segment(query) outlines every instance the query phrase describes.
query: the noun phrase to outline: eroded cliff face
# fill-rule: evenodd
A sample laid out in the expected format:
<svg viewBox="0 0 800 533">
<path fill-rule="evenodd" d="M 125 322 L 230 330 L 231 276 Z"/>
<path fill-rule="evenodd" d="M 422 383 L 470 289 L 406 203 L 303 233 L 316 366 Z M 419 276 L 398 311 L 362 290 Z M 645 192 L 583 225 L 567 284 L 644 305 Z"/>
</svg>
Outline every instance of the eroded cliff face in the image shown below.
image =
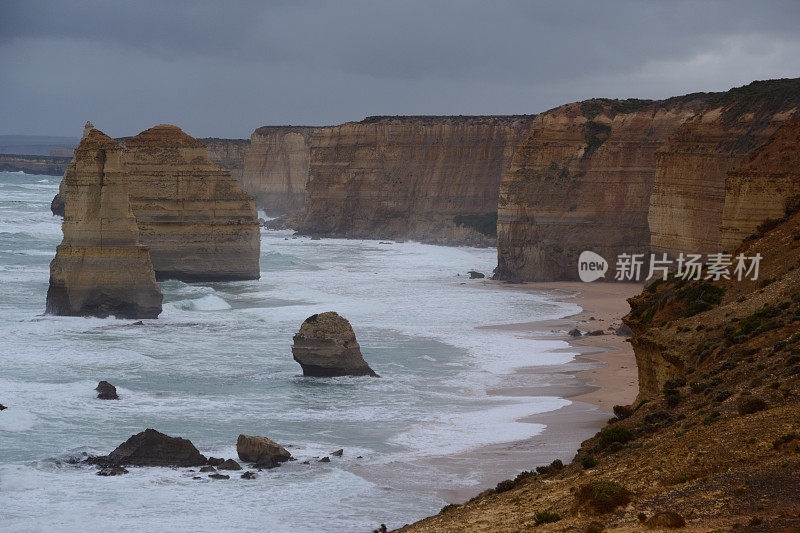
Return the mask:
<svg viewBox="0 0 800 533">
<path fill-rule="evenodd" d="M 306 184 L 309 175 L 310 139 L 314 127 L 292 126 L 267 126 L 256 129 L 253 133 L 245 155 L 243 175 L 241 182 L 244 189 L 254 196 L 258 208 L 263 209 L 270 215 L 279 215 L 304 211 L 306 199 Z"/>
<path fill-rule="evenodd" d="M 760 225 L 770 220 L 777 220 L 783 218 L 785 214 L 800 202 L 800 117 L 790 120 L 780 127 L 765 145 L 749 155 L 727 175 L 725 186 L 725 196 L 722 217 L 722 250 L 729 251 L 735 249 L 744 239 L 755 233 Z"/>
<path fill-rule="evenodd" d="M 529 137 L 521 144 L 500 185 L 498 205 L 498 265 L 495 276 L 500 279 L 545 281 L 577 279 L 577 258 L 581 251 L 591 250 L 603 256 L 611 264 L 606 279 L 612 278 L 617 257 L 623 253 L 669 252 L 672 256 L 681 252 L 704 253 L 719 251 L 722 244 L 721 232 L 726 173 L 748 153 L 762 144 L 781 124 L 800 111 L 800 79 L 758 82 L 723 93 L 698 93 L 655 102 L 639 101 L 592 100 L 563 106 L 537 116 Z M 644 266 L 642 279 L 648 274 Z"/>
<path fill-rule="evenodd" d="M 764 143 L 783 122 L 800 112 L 800 79 L 757 82 L 722 93 L 708 95 L 706 108 L 682 125 L 658 152 L 658 165 L 651 197 L 648 219 L 651 232 L 651 247 L 654 252 L 666 252 L 673 256 L 682 253 L 713 253 L 722 250 L 722 222 L 726 175 L 749 153 Z"/>
<path fill-rule="evenodd" d="M 71 157 L 65 157 L 30 155 L 8 154 L 0 154 L 0 171 L 16 172 L 21 171 L 28 174 L 55 175 L 63 175 L 68 167 Z"/>
<path fill-rule="evenodd" d="M 177 279 L 185 281 L 213 281 L 259 279 L 259 264 L 260 242 L 257 214 L 252 196 L 242 191 L 228 172 L 219 169 L 209 158 L 204 145 L 175 126 L 159 124 L 126 141 L 124 156 L 127 171 L 130 177 L 130 202 L 139 228 L 140 242 L 149 247 L 157 279 Z"/>
<path fill-rule="evenodd" d="M 656 165 L 655 151 L 678 127 L 702 106 L 702 96 L 657 102 L 636 100 L 591 100 L 562 106 L 537 116 L 533 124 L 531 134 L 520 146 L 500 185 L 498 205 L 498 265 L 494 276 L 499 279 L 543 281 L 577 279 L 577 257 L 583 250 L 591 250 L 605 257 L 613 267 L 619 253 L 643 253 L 649 250 L 650 235 L 647 220 L 649 197 Z"/>
<path fill-rule="evenodd" d="M 305 217 L 298 230 L 305 233 L 354 238 L 411 238 L 426 242 L 449 244 L 492 245 L 495 241 L 494 230 L 498 183 L 520 140 L 527 135 L 532 119 L 529 115 L 508 117 L 377 117 L 333 127 L 315 129 L 312 133 Z"/>
<path fill-rule="evenodd" d="M 206 147 L 208 156 L 220 169 L 228 171 L 231 175 L 241 186 L 244 169 L 244 163 L 245 155 L 250 144 L 247 139 L 200 138 L 199 141 Z"/>
<path fill-rule="evenodd" d="M 64 178 L 65 216 L 62 226 L 63 239 L 50 266 L 50 284 L 47 295 L 47 312 L 59 315 L 91 316 L 129 318 L 156 318 L 161 311 L 162 296 L 156 280 L 148 249 L 140 244 L 137 225 L 130 206 L 128 190 L 128 178 L 121 145 L 98 130 L 92 129 L 86 133 L 77 149 Z"/>
</svg>

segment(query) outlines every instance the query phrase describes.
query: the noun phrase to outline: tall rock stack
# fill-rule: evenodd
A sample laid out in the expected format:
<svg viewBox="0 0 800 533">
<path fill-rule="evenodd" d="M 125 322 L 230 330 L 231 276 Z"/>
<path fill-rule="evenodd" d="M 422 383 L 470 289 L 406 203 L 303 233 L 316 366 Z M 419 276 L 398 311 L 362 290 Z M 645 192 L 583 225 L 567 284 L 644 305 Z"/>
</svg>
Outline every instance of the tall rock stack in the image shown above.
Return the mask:
<svg viewBox="0 0 800 533">
<path fill-rule="evenodd" d="M 98 130 L 88 127 L 63 180 L 65 204 L 65 217 L 62 226 L 64 237 L 51 264 L 50 284 L 47 295 L 47 313 L 61 315 L 130 318 L 156 318 L 161 311 L 162 296 L 156 281 L 149 251 L 138 242 L 138 228 L 130 207 L 127 177 L 121 145 Z"/>
<path fill-rule="evenodd" d="M 131 184 L 131 205 L 139 227 L 141 242 L 149 247 L 157 279 L 176 279 L 189 282 L 259 279 L 260 275 L 259 265 L 260 243 L 258 220 L 253 197 L 243 191 L 227 171 L 220 170 L 209 158 L 204 145 L 174 125 L 157 125 L 125 141 L 125 161 Z"/>
</svg>

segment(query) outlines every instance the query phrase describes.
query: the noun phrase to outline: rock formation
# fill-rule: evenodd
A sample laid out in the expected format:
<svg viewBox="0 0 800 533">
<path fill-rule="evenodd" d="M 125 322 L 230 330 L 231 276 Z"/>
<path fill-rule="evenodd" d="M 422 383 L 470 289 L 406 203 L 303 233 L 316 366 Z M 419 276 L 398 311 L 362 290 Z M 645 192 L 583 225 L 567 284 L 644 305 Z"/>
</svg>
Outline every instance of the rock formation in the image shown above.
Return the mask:
<svg viewBox="0 0 800 533">
<path fill-rule="evenodd" d="M 125 141 L 125 161 L 131 184 L 131 205 L 139 228 L 141 242 L 149 247 L 157 279 L 177 279 L 185 281 L 216 281 L 258 279 L 260 275 L 259 266 L 260 240 L 257 215 L 252 197 L 240 189 L 228 172 L 220 170 L 208 157 L 204 145 L 173 125 L 158 125 Z"/>
<path fill-rule="evenodd" d="M 16 172 L 21 171 L 28 174 L 47 175 L 63 175 L 68 167 L 71 157 L 44 156 L 38 155 L 4 154 L 0 154 L 0 171 Z"/>
<path fill-rule="evenodd" d="M 577 257 L 583 250 L 593 250 L 612 264 L 619 253 L 642 253 L 649 249 L 650 234 L 647 222 L 648 204 L 656 164 L 655 151 L 679 125 L 693 115 L 702 106 L 702 98 L 689 97 L 661 102 L 638 100 L 591 100 L 562 106 L 537 116 L 530 135 L 519 147 L 508 171 L 500 184 L 498 207 L 498 265 L 494 277 L 502 279 L 541 281 L 575 279 L 577 275 Z"/>
<path fill-rule="evenodd" d="M 98 392 L 97 397 L 98 399 L 109 400 L 118 400 L 119 398 L 115 386 L 106 381 L 100 381 L 98 385 L 95 390 Z"/>
<path fill-rule="evenodd" d="M 329 127 L 262 127 L 254 132 L 245 162 L 243 186 L 256 196 L 257 205 L 274 214 L 306 211 L 295 227 L 304 233 L 359 238 L 411 238 L 423 241 L 450 244 L 493 245 L 495 240 L 497 185 L 517 143 L 526 135 L 532 116 L 450 117 L 371 117 L 361 121 Z"/>
<path fill-rule="evenodd" d="M 755 82 L 726 92 L 706 95 L 707 103 L 704 109 L 680 127 L 658 152 L 658 167 L 655 176 L 648 217 L 651 234 L 651 247 L 654 252 L 666 252 L 673 256 L 680 253 L 710 253 L 722 251 L 721 231 L 727 172 L 734 168 L 747 154 L 765 142 L 783 122 L 800 112 L 800 79 Z"/>
<path fill-rule="evenodd" d="M 169 436 L 149 428 L 144 431 L 132 436 L 107 456 L 93 459 L 94 463 L 118 466 L 157 466 L 180 467 L 200 466 L 206 464 L 206 459 L 189 440 L 181 438 Z"/>
<path fill-rule="evenodd" d="M 63 239 L 50 266 L 50 284 L 47 295 L 47 313 L 62 315 L 131 318 L 156 318 L 161 311 L 162 294 L 155 280 L 153 267 L 148 249 L 141 245 L 137 226 L 131 210 L 128 191 L 128 178 L 120 144 L 95 129 L 91 129 L 83 138 L 64 177 L 65 217 L 62 225 Z"/>
<path fill-rule="evenodd" d="M 310 138 L 314 127 L 294 126 L 265 126 L 255 130 L 251 136 L 250 144 L 245 155 L 242 187 L 255 197 L 256 205 L 270 215 L 280 215 L 304 211 L 306 199 L 306 183 L 308 179 L 310 152 Z"/>
<path fill-rule="evenodd" d="M 722 249 L 728 251 L 735 249 L 745 238 L 755 233 L 760 225 L 769 220 L 778 220 L 785 216 L 787 209 L 800 202 L 800 129 L 800 116 L 787 122 L 779 128 L 766 144 L 748 156 L 727 175 L 725 186 L 725 196 L 722 217 Z"/>
<path fill-rule="evenodd" d="M 250 145 L 249 140 L 245 139 L 200 138 L 199 141 L 206 147 L 209 159 L 215 163 L 220 169 L 230 172 L 231 175 L 241 186 L 242 182 L 245 155 Z"/>
<path fill-rule="evenodd" d="M 301 366 L 305 376 L 321 377 L 342 376 L 378 376 L 364 360 L 350 323 L 334 311 L 313 315 L 304 321 L 298 333 L 294 336 L 292 350 L 294 358 Z"/>
<path fill-rule="evenodd" d="M 249 463 L 253 463 L 259 466 L 269 468 L 277 466 L 282 462 L 288 461 L 292 459 L 291 454 L 283 447 L 271 440 L 265 437 L 244 435 L 240 434 L 237 440 L 237 454 L 241 460 Z"/>
<path fill-rule="evenodd" d="M 748 152 L 760 144 L 784 121 L 800 111 L 800 80 L 775 80 L 755 83 L 723 93 L 699 93 L 652 102 L 642 101 L 591 100 L 563 106 L 536 116 L 529 137 L 517 148 L 515 156 L 500 185 L 498 205 L 498 263 L 496 278 L 539 281 L 577 279 L 577 254 L 588 249 L 600 254 L 613 266 L 619 253 L 717 251 L 720 247 L 725 173 Z"/>
</svg>

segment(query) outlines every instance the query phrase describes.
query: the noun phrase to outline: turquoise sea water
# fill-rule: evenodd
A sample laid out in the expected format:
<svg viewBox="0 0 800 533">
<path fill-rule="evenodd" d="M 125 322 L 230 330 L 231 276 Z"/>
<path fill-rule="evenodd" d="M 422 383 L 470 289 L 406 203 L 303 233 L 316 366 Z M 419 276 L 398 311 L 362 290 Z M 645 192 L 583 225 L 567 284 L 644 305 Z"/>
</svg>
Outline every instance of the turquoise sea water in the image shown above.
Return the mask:
<svg viewBox="0 0 800 533">
<path fill-rule="evenodd" d="M 151 530 L 368 531 L 383 522 L 395 527 L 437 512 L 445 503 L 425 480 L 415 484 L 413 469 L 397 469 L 405 477 L 392 484 L 370 478 L 370 468 L 467 451 L 492 443 L 521 440 L 541 432 L 543 426 L 516 421 L 528 414 L 556 409 L 570 402 L 559 398 L 487 396 L 486 390 L 506 383 L 515 367 L 567 363 L 573 354 L 547 352 L 565 346 L 564 342 L 535 340 L 476 326 L 552 318 L 575 313 L 578 306 L 554 301 L 552 293 L 531 294 L 483 280 L 467 280 L 467 269 L 490 273 L 496 262 L 495 250 L 348 240 L 311 240 L 276 231 L 262 233 L 261 280 L 248 282 L 187 284 L 172 281 L 163 283 L 164 310 L 160 318 L 136 327 L 131 320 L 56 317 L 43 315 L 50 261 L 61 238 L 60 220 L 48 211 L 60 178 L 1 172 L 0 177 L 0 400 L 8 409 L 0 413 L 0 530 L 51 531 Z M 264 435 L 286 445 L 299 460 L 260 474 L 256 480 L 196 481 L 187 469 L 134 468 L 125 477 L 95 477 L 93 468 L 66 464 L 65 460 L 82 452 L 104 454 L 146 427 L 190 439 L 204 454 L 235 458 L 235 439 L 241 433 Z M 383 377 L 304 379 L 291 355 L 291 338 L 306 316 L 333 309 L 351 321 L 367 361 Z M 103 378 L 117 386 L 121 401 L 96 401 L 94 387 Z M 322 464 L 313 460 L 341 447 L 345 456 Z M 479 482 L 467 475 L 457 479 L 465 487 Z"/>
</svg>

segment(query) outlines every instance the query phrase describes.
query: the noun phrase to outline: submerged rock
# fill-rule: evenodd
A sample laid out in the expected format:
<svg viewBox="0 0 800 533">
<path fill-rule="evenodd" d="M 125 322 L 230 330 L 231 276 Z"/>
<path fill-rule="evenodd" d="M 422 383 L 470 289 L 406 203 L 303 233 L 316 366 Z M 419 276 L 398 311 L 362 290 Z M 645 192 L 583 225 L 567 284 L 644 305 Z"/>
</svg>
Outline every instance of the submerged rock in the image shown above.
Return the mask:
<svg viewBox="0 0 800 533">
<path fill-rule="evenodd" d="M 98 393 L 97 398 L 104 400 L 119 400 L 115 386 L 106 381 L 100 381 L 98 385 L 95 389 Z"/>
<path fill-rule="evenodd" d="M 180 467 L 201 466 L 206 464 L 206 459 L 188 439 L 169 436 L 149 428 L 144 431 L 132 436 L 126 441 L 105 457 L 97 458 L 93 461 L 103 464 L 119 466 L 123 465 L 138 466 L 173 466 Z"/>
<path fill-rule="evenodd" d="M 138 227 L 132 213 L 129 197 L 129 182 L 120 144 L 96 129 L 91 129 L 85 135 L 78 147 L 62 182 L 64 188 L 65 216 L 62 226 L 63 238 L 50 265 L 50 279 L 46 302 L 46 312 L 57 315 L 132 318 L 155 318 L 161 313 L 162 295 L 155 279 L 155 274 L 148 249 L 140 244 Z"/>
<path fill-rule="evenodd" d="M 106 467 L 100 469 L 95 475 L 102 476 L 113 476 L 122 475 L 128 473 L 129 471 L 123 467 L 119 466 L 112 466 Z"/>
<path fill-rule="evenodd" d="M 471 270 L 467 272 L 469 273 L 470 279 L 478 279 L 485 278 L 485 274 L 482 273 L 477 271 Z"/>
<path fill-rule="evenodd" d="M 343 455 L 344 450 L 342 448 L 331 453 L 330 455 L 336 457 L 342 457 Z"/>
<path fill-rule="evenodd" d="M 226 480 L 230 479 L 230 475 L 221 474 L 215 473 L 217 474 L 210 474 L 208 477 L 212 479 Z"/>
<path fill-rule="evenodd" d="M 292 459 L 291 454 L 283 447 L 271 440 L 265 437 L 244 435 L 240 434 L 237 440 L 237 452 L 240 459 L 245 462 L 254 463 L 258 466 L 264 468 L 271 468 L 277 466 L 282 462 Z"/>
<path fill-rule="evenodd" d="M 249 480 L 254 479 L 258 476 L 256 474 L 250 471 L 245 471 L 247 472 L 242 473 L 240 477 L 240 478 Z"/>
<path fill-rule="evenodd" d="M 369 366 L 363 358 L 353 330 L 349 322 L 334 311 L 313 315 L 305 320 L 298 333 L 294 336 L 292 350 L 294 358 L 301 366 L 305 376 L 321 377 L 342 376 L 378 376 Z"/>
<path fill-rule="evenodd" d="M 582 334 L 580 330 L 576 328 L 574 328 L 568 332 L 568 335 L 571 337 L 580 337 Z"/>
<path fill-rule="evenodd" d="M 318 460 L 318 462 L 323 463 L 328 463 L 332 460 L 329 459 L 331 458 L 327 456 Z"/>
<path fill-rule="evenodd" d="M 7 407 L 2 404 L 0 404 L 0 411 L 7 409 Z"/>
<path fill-rule="evenodd" d="M 217 472 L 216 468 L 214 466 L 209 465 L 205 466 L 204 466 L 199 469 L 199 472 L 204 473 L 212 473 Z"/>
</svg>

